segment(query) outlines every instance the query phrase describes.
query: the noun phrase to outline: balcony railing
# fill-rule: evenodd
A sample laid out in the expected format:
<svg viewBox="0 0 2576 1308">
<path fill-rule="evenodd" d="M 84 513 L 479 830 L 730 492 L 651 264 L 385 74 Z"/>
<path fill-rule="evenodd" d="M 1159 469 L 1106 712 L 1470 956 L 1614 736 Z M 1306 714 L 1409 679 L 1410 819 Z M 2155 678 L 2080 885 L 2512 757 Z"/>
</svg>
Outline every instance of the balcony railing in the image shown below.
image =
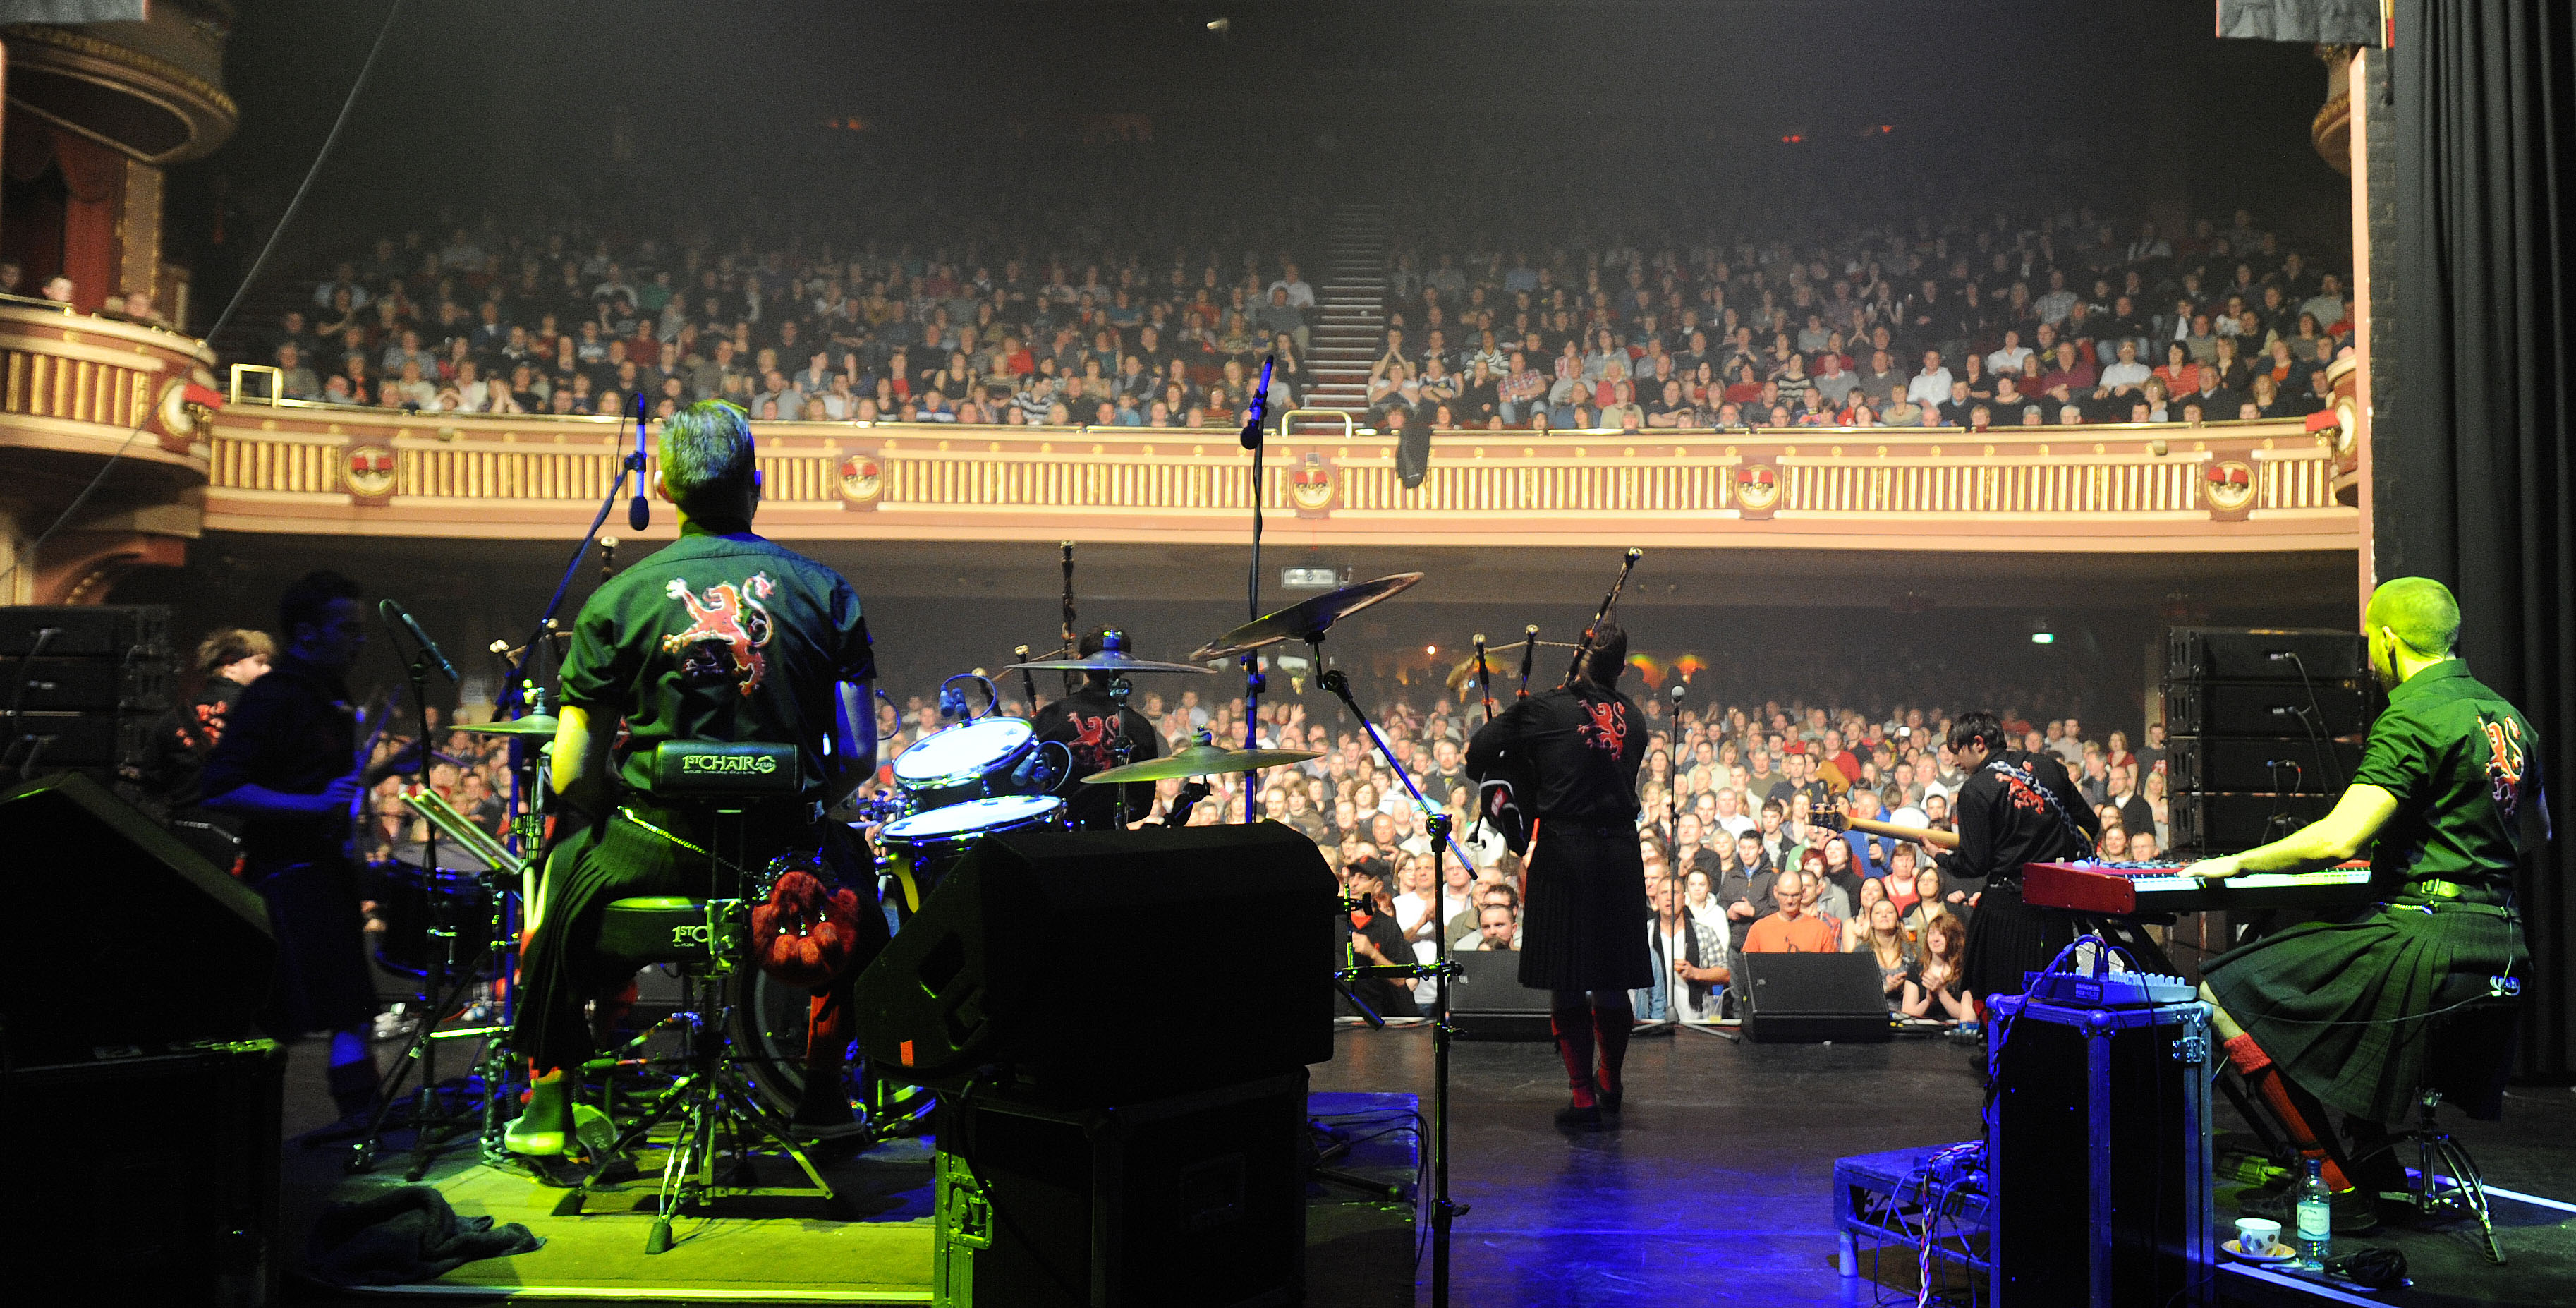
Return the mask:
<svg viewBox="0 0 2576 1308">
<path fill-rule="evenodd" d="M 1264 467 L 1263 508 L 1303 543 L 1470 545 L 1501 540 L 1577 543 L 1661 536 L 1670 543 L 1835 548 L 2263 551 L 2355 548 L 2359 518 L 2336 496 L 2350 453 L 2291 420 L 2005 429 L 1864 429 L 1439 432 L 1421 485 L 1402 487 L 1391 436 L 1361 431 L 1273 439 Z M 1229 430 L 757 422 L 765 489 L 762 530 L 782 538 L 1235 541 L 1248 514 L 1250 461 Z M 206 525 L 234 530 L 416 535 L 552 536 L 578 530 L 614 481 L 633 434 L 618 419 L 416 413 L 256 399 L 257 388 L 216 420 Z"/>
<path fill-rule="evenodd" d="M 191 381 L 212 388 L 214 355 L 199 339 L 161 328 L 82 313 L 50 301 L 0 295 L 0 446 L 157 461 L 193 470 L 201 464 L 208 432 L 205 410 L 186 401 L 183 388 Z"/>
</svg>

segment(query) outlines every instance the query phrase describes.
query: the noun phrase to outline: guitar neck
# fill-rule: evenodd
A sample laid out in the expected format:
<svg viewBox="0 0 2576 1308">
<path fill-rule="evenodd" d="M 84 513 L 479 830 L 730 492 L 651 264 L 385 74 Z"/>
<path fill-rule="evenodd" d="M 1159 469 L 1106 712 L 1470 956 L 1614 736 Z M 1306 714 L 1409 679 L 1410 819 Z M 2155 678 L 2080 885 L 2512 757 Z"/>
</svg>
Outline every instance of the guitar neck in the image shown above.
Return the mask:
<svg viewBox="0 0 2576 1308">
<path fill-rule="evenodd" d="M 1956 849 L 1961 841 L 1955 832 L 1895 825 L 1867 819 L 1852 818 L 1844 820 L 1843 825 L 1852 830 L 1930 845 L 1944 849 Z"/>
</svg>

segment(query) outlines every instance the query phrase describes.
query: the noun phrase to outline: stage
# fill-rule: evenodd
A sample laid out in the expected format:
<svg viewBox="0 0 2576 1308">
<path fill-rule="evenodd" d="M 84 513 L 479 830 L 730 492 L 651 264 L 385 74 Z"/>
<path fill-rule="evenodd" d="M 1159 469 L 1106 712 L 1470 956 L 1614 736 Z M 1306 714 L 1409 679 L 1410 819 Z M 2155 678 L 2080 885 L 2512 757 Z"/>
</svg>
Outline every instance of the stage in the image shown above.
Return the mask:
<svg viewBox="0 0 2576 1308">
<path fill-rule="evenodd" d="M 1624 1128 L 1570 1139 L 1554 1131 L 1548 1115 L 1565 1100 L 1561 1068 L 1548 1044 L 1460 1042 L 1454 1046 L 1453 1193 L 1469 1210 L 1456 1223 L 1453 1302 L 1464 1305 L 1912 1303 L 1913 1250 L 1862 1251 L 1858 1278 L 1839 1275 L 1831 1180 L 1837 1158 L 1950 1143 L 1974 1134 L 1979 1091 L 1974 1044 L 1945 1038 L 1840 1046 L 1736 1044 L 1696 1029 L 1632 1044 Z M 608 1302 L 924 1303 L 929 1301 L 929 1170 L 924 1146 L 898 1141 L 830 1173 L 856 1199 L 863 1221 L 831 1222 L 795 1215 L 686 1221 L 670 1254 L 641 1254 L 648 1216 L 549 1217 L 556 1194 L 522 1177 L 472 1166 L 461 1149 L 431 1175 L 460 1211 L 527 1223 L 550 1243 L 531 1255 L 474 1263 L 430 1285 L 310 1296 L 304 1302 L 379 1304 L 410 1297 Z M 2499 1124 L 2443 1117 L 2484 1167 L 2490 1185 L 2542 1200 L 2497 1199 L 2508 1266 L 2492 1268 L 2456 1229 L 2337 1240 L 2338 1252 L 2370 1244 L 2404 1251 L 2419 1283 L 2413 1290 L 2332 1300 L 2238 1274 L 2221 1276 L 2222 1302 L 2266 1305 L 2335 1302 L 2414 1305 L 2567 1303 L 2576 1276 L 2576 1186 L 2576 1095 L 2559 1087 L 2516 1089 Z M 1309 1303 L 1337 1305 L 1427 1303 L 1409 1276 L 1411 1210 L 1337 1190 L 1314 1192 L 1309 1211 Z M 1312 1068 L 1317 1093 L 1429 1094 L 1432 1051 L 1427 1030 L 1342 1030 L 1333 1062 Z M 288 1143 L 288 1242 L 296 1247 L 319 1205 L 400 1183 L 398 1159 L 361 1178 L 340 1172 L 340 1149 L 304 1149 Z M 311 1130 L 328 1111 L 306 1046 L 289 1074 L 288 1131 Z M 1389 1177 L 1407 1172 L 1402 1138 L 1368 1161 Z"/>
</svg>

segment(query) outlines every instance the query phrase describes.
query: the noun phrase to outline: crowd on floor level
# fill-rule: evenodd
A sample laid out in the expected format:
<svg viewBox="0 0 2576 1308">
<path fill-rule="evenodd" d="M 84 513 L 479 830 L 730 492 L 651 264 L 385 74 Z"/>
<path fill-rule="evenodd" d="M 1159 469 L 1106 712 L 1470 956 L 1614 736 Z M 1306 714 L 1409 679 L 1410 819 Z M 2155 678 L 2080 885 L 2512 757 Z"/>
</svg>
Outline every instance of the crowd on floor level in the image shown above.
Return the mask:
<svg viewBox="0 0 2576 1308">
<path fill-rule="evenodd" d="M 2323 406 L 2323 372 L 2351 338 L 2346 281 L 2237 211 L 2172 240 L 2143 223 L 2126 238 L 2084 206 L 2020 218 L 1930 217 L 1884 202 L 1832 223 L 1793 206 L 1727 215 L 1732 232 L 1679 217 L 1648 240 L 1608 233 L 1571 241 L 1543 226 L 1488 231 L 1397 209 L 1385 328 L 1366 386 L 1370 417 L 1383 428 L 1952 426 L 2299 416 Z M 484 220 L 380 237 L 320 275 L 260 345 L 288 398 L 444 412 L 595 414 L 726 398 L 758 419 L 1200 427 L 1237 423 L 1264 356 L 1276 355 L 1272 414 L 1310 393 L 1318 282 L 1288 245 L 1316 241 L 1299 223 L 1209 228 L 1243 244 L 1181 239 L 1141 218 L 1151 186 L 1126 192 L 1133 209 L 1044 230 L 972 213 L 870 213 L 765 245 L 685 220 L 601 236 L 578 224 Z"/>
<path fill-rule="evenodd" d="M 1652 733 L 1639 788 L 1639 836 L 1650 903 L 1664 906 L 1657 957 L 1739 972 L 1743 953 L 1785 948 L 1875 952 L 1887 977 L 1891 1008 L 1942 1021 L 1968 1015 L 1949 981 L 1979 887 L 1939 868 L 1932 851 L 1908 841 L 1844 831 L 1813 819 L 1823 806 L 1901 826 L 1949 829 L 1948 801 L 1963 779 L 1940 748 L 1950 719 L 1941 709 L 1901 705 L 1879 713 L 1777 700 L 1754 705 L 1705 700 L 1670 710 L 1661 695 L 1638 695 Z M 1493 826 L 1482 821 L 1462 758 L 1483 707 L 1443 696 L 1426 704 L 1390 697 L 1376 722 L 1428 803 L 1449 813 L 1454 847 L 1436 858 L 1421 808 L 1353 721 L 1326 722 L 1295 701 L 1264 706 L 1262 747 L 1318 750 L 1320 759 L 1259 774 L 1259 813 L 1313 838 L 1352 896 L 1377 900 L 1390 925 L 1353 935 L 1358 950 L 1406 948 L 1427 960 L 1439 930 L 1453 951 L 1513 949 L 1520 933 L 1519 861 Z M 2008 709 L 2005 723 L 2030 749 L 2056 752 L 2101 815 L 2104 858 L 2150 861 L 2169 845 L 2161 727 L 2092 735 L 2078 718 L 2042 720 Z M 500 832 L 511 788 L 505 737 L 445 732 L 427 783 L 487 831 Z M 1244 742 L 1242 701 L 1140 691 L 1133 704 L 1158 729 L 1167 753 L 1205 733 L 1217 744 Z M 948 727 L 933 696 L 879 704 L 880 771 L 860 797 L 893 790 L 893 759 L 928 735 Z M 406 778 L 379 783 L 359 845 L 380 863 L 426 834 L 400 798 Z M 1731 1003 L 1722 983 L 1678 981 L 1670 998 L 1685 1019 L 1714 1019 Z M 1221 783 L 1189 816 L 1190 825 L 1242 822 L 1246 789 Z M 1160 822 L 1182 782 L 1164 781 L 1146 821 Z M 1668 1011 L 1662 990 L 1636 996 L 1641 1013 Z M 408 743 L 397 734 L 378 746 L 381 759 Z M 1025 717 L 1025 704 L 1005 698 L 998 712 Z M 1434 881 L 1446 882 L 1436 915 L 1431 905 Z"/>
</svg>

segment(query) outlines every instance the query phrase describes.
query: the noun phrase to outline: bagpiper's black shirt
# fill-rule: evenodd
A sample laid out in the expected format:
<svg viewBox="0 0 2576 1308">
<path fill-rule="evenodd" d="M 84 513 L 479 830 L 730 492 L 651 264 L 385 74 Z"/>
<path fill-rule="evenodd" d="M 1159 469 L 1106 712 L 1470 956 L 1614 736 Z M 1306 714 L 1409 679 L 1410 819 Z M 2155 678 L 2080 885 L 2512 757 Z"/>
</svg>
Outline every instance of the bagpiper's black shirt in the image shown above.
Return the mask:
<svg viewBox="0 0 2576 1308">
<path fill-rule="evenodd" d="M 837 682 L 873 682 L 876 671 L 868 633 L 854 589 L 833 570 L 749 532 L 719 534 L 690 523 L 675 542 L 629 568 L 595 592 L 581 610 L 561 677 L 564 702 L 589 711 L 599 732 L 624 719 L 624 734 L 616 749 L 619 776 L 627 792 L 650 793 L 653 752 L 664 741 L 764 742 L 798 747 L 804 800 L 823 801 L 826 766 L 823 745 L 835 722 Z"/>
<path fill-rule="evenodd" d="M 1117 747 L 1122 738 L 1126 745 L 1125 764 L 1162 757 L 1162 741 L 1149 720 L 1131 708 L 1121 710 L 1105 689 L 1087 683 L 1072 693 L 1044 706 L 1033 719 L 1036 739 L 1062 743 L 1071 754 L 1071 765 L 1052 792 L 1065 800 L 1067 819 L 1079 830 L 1104 830 L 1118 827 L 1120 792 L 1124 791 L 1127 821 L 1139 821 L 1151 815 L 1155 788 L 1151 782 L 1096 786 L 1081 779 L 1122 764 Z M 1063 761 L 1048 749 L 1046 762 L 1051 768 Z"/>
<path fill-rule="evenodd" d="M 2387 708 L 2374 721 L 2354 783 L 2382 787 L 2397 799 L 2398 809 L 2376 838 L 2372 860 L 2374 889 L 2381 895 L 2503 903 L 2508 897 L 2522 844 L 2522 821 L 2541 800 L 2538 734 L 2511 704 L 2468 674 L 2465 664 L 2455 659 L 2423 669 L 2389 692 Z M 2460 887 L 2460 894 L 2426 894 L 2423 882 L 2439 880 Z"/>
<path fill-rule="evenodd" d="M 1535 786 L 1532 813 L 1537 819 L 1606 824 L 1635 821 L 1638 809 L 1636 778 L 1645 753 L 1646 731 L 1636 704 L 1623 693 L 1578 682 L 1579 689 L 1560 687 L 1517 702 L 1475 733 L 1468 751 L 1467 772 L 1481 779 L 1516 768 Z"/>
</svg>

